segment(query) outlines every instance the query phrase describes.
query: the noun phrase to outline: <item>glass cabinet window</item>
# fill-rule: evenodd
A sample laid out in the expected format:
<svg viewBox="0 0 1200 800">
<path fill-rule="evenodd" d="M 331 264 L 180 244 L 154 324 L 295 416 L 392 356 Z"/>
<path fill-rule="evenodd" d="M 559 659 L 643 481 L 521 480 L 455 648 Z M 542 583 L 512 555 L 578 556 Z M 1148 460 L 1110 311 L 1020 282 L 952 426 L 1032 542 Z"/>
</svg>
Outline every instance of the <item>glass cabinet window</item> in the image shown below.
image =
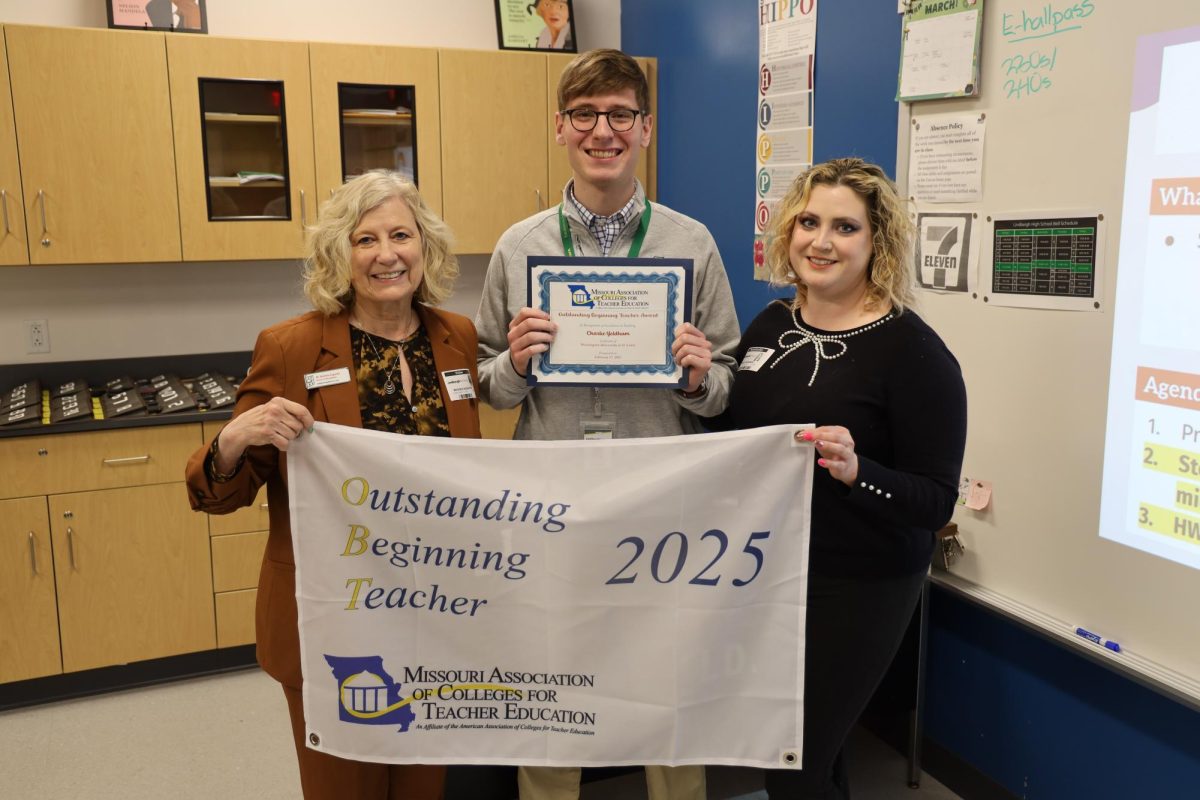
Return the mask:
<svg viewBox="0 0 1200 800">
<path fill-rule="evenodd" d="M 418 181 L 416 161 L 415 87 L 339 83 L 338 88 L 340 119 L 343 181 L 373 169 L 384 168 L 400 172 L 416 185 Z"/>
<path fill-rule="evenodd" d="M 209 220 L 291 220 L 284 95 L 284 84 L 279 81 L 258 81 L 200 78 L 199 83 Z"/>
</svg>

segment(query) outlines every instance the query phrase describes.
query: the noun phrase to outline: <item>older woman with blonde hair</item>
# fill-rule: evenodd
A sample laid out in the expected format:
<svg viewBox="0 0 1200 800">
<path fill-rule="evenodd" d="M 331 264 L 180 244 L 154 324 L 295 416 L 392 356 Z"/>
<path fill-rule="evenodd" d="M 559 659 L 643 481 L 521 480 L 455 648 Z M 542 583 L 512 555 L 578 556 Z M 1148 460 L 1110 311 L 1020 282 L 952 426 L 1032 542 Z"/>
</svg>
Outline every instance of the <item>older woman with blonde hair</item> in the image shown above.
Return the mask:
<svg viewBox="0 0 1200 800">
<path fill-rule="evenodd" d="M 192 508 L 210 513 L 229 513 L 254 502 L 263 483 L 267 488 L 270 530 L 259 581 L 256 615 L 257 658 L 263 669 L 282 684 L 289 708 L 304 798 L 441 798 L 445 767 L 357 762 L 320 753 L 305 747 L 294 562 L 289 519 L 286 452 L 291 441 L 311 430 L 315 420 L 396 433 L 479 438 L 475 329 L 467 318 L 431 307 L 449 295 L 458 271 L 446 225 L 427 207 L 414 186 L 395 172 L 373 171 L 351 180 L 334 193 L 310 234 L 303 289 L 315 310 L 265 329 L 258 335 L 249 372 L 240 386 L 232 420 L 188 462 L 186 478 Z"/>
<path fill-rule="evenodd" d="M 966 395 L 958 363 L 939 337 L 913 310 L 914 275 L 910 252 L 912 225 L 894 187 L 879 167 L 851 157 L 815 165 L 796 179 L 777 211 L 767 248 L 768 267 L 774 283 L 794 287 L 793 298 L 772 303 L 746 328 L 737 352 L 739 364 L 724 422 L 738 428 L 797 423 L 816 424 L 796 438 L 814 445 L 819 456 L 813 481 L 804 678 L 806 697 L 801 771 L 767 770 L 765 781 L 769 798 L 849 798 L 842 746 L 897 651 L 918 600 L 938 530 L 952 516 L 966 434 Z"/>
</svg>

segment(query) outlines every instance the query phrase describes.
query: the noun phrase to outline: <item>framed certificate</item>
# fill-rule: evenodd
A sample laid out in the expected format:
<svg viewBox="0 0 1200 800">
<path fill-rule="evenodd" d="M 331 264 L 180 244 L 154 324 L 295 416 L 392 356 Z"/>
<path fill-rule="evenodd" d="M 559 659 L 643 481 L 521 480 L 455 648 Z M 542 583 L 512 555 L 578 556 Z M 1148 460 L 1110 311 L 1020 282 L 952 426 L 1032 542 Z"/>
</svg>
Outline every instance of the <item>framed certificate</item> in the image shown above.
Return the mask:
<svg viewBox="0 0 1200 800">
<path fill-rule="evenodd" d="M 678 388 L 687 386 L 687 370 L 676 365 L 670 351 L 676 326 L 691 319 L 693 264 L 691 259 L 544 257 L 529 257 L 529 306 L 546 311 L 559 328 L 549 350 L 533 358 L 527 379 L 530 384 Z"/>
</svg>

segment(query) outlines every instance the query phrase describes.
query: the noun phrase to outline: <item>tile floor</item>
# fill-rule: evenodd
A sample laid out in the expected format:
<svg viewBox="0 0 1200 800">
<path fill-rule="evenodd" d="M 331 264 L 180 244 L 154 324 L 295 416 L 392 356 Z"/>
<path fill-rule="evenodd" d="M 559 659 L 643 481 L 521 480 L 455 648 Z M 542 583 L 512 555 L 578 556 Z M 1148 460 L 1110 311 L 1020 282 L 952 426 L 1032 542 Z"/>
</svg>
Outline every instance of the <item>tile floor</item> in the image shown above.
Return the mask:
<svg viewBox="0 0 1200 800">
<path fill-rule="evenodd" d="M 174 800 L 295 800 L 300 794 L 284 701 L 274 681 L 255 669 L 0 713 L 0 799 L 19 800 L 53 797 L 92 800 L 133 800 L 167 798 Z M 851 763 L 855 800 L 954 800 L 958 797 L 927 775 L 916 792 L 905 785 L 906 765 L 902 756 L 860 728 L 852 738 Z M 765 800 L 760 775 L 754 769 L 712 768 L 709 773 L 709 800 Z M 646 796 L 642 774 L 633 773 L 585 785 L 582 800 L 640 800 Z"/>
</svg>

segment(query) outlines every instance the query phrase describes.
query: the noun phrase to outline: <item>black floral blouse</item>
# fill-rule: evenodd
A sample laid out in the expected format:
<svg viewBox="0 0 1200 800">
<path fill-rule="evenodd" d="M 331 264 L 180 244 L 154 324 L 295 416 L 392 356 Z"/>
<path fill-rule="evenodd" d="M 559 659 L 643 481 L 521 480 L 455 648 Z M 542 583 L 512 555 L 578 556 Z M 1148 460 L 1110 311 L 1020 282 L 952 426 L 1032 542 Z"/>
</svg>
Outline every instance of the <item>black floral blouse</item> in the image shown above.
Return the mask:
<svg viewBox="0 0 1200 800">
<path fill-rule="evenodd" d="M 450 436 L 450 430 L 439 387 L 439 381 L 428 334 L 422 325 L 406 339 L 398 342 L 372 335 L 351 325 L 350 331 L 363 427 L 372 430 L 413 435 Z M 397 351 L 402 349 L 413 378 L 412 399 L 410 404 L 403 392 L 401 373 Z M 389 395 L 385 389 L 390 380 L 394 391 Z"/>
</svg>

